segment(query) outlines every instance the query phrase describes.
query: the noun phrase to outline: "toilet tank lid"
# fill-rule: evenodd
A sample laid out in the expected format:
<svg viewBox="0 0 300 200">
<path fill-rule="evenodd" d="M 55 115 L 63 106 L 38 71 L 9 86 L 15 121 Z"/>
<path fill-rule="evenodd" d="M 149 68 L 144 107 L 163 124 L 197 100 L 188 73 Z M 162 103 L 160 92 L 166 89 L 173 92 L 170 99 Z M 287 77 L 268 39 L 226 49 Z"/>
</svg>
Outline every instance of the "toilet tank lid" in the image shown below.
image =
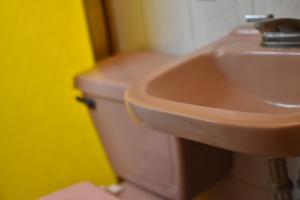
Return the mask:
<svg viewBox="0 0 300 200">
<path fill-rule="evenodd" d="M 113 56 L 107 58 L 97 63 L 94 68 L 86 72 L 79 74 L 75 79 L 75 86 L 82 90 L 84 93 L 116 99 L 123 100 L 124 93 L 128 86 L 134 82 L 141 77 L 145 75 L 150 73 L 159 67 L 175 59 L 176 56 L 164 53 L 146 51 L 144 52 L 140 52 L 120 53 Z"/>
</svg>

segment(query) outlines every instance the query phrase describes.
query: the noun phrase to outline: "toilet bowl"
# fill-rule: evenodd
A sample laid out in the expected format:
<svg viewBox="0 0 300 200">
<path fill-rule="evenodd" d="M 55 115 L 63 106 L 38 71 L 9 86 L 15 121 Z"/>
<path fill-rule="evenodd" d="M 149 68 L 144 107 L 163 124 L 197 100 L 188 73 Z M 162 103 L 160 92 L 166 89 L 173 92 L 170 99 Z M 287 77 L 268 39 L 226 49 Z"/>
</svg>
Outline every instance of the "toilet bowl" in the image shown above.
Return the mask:
<svg viewBox="0 0 300 200">
<path fill-rule="evenodd" d="M 97 130 L 109 159 L 110 163 L 123 184 L 132 189 L 126 189 L 117 197 L 123 199 L 129 199 L 136 200 L 136 193 L 144 193 L 155 199 L 184 200 L 191 199 L 200 193 L 206 190 L 226 174 L 230 168 L 231 158 L 230 152 L 168 135 L 161 132 L 148 129 L 132 122 L 126 110 L 123 99 L 124 93 L 130 84 L 131 84 L 139 78 L 151 72 L 169 62 L 173 61 L 175 57 L 167 54 L 152 52 L 135 52 L 118 54 L 98 63 L 95 68 L 76 77 L 75 85 L 83 92 L 84 97 L 78 99 L 87 104 L 91 117 Z M 132 192 L 125 198 L 127 190 Z"/>
</svg>

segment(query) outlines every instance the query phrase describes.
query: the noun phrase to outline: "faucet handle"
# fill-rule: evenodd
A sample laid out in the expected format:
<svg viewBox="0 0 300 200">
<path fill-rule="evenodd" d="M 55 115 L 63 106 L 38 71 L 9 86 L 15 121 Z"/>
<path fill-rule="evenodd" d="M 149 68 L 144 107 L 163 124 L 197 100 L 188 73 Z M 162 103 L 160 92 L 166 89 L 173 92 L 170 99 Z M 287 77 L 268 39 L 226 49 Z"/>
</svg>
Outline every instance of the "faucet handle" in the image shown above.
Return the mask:
<svg viewBox="0 0 300 200">
<path fill-rule="evenodd" d="M 274 19 L 274 15 L 272 14 L 268 14 L 264 15 L 246 15 L 245 18 L 247 22 L 257 22 L 266 20 L 270 19 Z"/>
<path fill-rule="evenodd" d="M 282 18 L 278 19 L 273 19 L 262 21 L 256 22 L 255 25 L 256 29 L 257 29 L 261 32 L 263 37 L 262 40 L 262 46 L 269 47 L 300 47 L 300 20 L 298 19 L 286 18 Z"/>
<path fill-rule="evenodd" d="M 256 22 L 255 25 L 256 29 L 257 29 L 262 33 L 268 32 L 277 33 L 299 33 L 300 31 L 300 21 L 299 19 L 287 18 L 281 18 L 277 19 L 274 19 Z"/>
</svg>

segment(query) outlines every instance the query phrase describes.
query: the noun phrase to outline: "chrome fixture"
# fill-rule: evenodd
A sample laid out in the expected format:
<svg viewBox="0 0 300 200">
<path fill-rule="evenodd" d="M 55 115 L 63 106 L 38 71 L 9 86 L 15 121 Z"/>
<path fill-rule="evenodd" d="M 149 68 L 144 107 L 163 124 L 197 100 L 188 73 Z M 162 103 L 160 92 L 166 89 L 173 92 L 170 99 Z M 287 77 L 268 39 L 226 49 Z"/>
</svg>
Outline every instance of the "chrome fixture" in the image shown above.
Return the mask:
<svg viewBox="0 0 300 200">
<path fill-rule="evenodd" d="M 255 27 L 262 33 L 262 41 L 261 45 L 267 47 L 300 47 L 300 20 L 298 19 L 286 18 L 282 18 L 278 19 L 271 19 L 267 20 L 259 21 L 255 23 Z"/>
<path fill-rule="evenodd" d="M 282 18 L 274 19 L 274 15 L 272 14 L 268 14 L 266 15 L 246 15 L 245 18 L 247 22 L 254 22 L 255 24 L 256 29 L 258 29 L 262 34 L 262 40 L 261 45 L 265 47 L 300 47 L 300 19 L 286 18 Z"/>
<path fill-rule="evenodd" d="M 273 19 L 274 17 L 274 15 L 272 14 L 268 14 L 266 15 L 246 15 L 245 18 L 247 22 L 254 22 L 263 21 L 269 19 Z"/>
<path fill-rule="evenodd" d="M 268 162 L 271 178 L 271 185 L 272 183 L 273 194 L 274 200 L 293 200 L 292 193 L 294 187 L 293 182 L 289 179 L 286 161 L 286 159 L 282 158 L 270 158 L 269 157 Z"/>
</svg>

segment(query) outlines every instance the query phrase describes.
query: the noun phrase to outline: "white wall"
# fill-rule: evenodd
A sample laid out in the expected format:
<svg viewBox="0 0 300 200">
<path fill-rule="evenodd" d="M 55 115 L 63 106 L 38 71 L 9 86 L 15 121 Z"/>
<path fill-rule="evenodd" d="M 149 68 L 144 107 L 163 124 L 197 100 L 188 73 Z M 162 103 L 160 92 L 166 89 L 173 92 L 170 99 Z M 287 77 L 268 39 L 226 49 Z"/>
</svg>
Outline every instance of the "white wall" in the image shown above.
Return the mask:
<svg viewBox="0 0 300 200">
<path fill-rule="evenodd" d="M 149 46 L 147 38 L 145 19 L 145 13 L 142 0 L 107 0 L 108 5 L 112 11 L 111 18 L 112 23 L 111 25 L 113 29 L 114 42 L 117 49 L 121 51 L 132 50 L 136 49 L 145 48 Z"/>
<path fill-rule="evenodd" d="M 300 16 L 300 1 L 298 0 L 254 0 L 254 3 L 256 12 L 261 13 L 274 13 L 275 15 L 275 17 L 294 17 L 299 18 Z"/>
<path fill-rule="evenodd" d="M 274 13 L 276 17 L 300 17 L 300 0 L 128 0 L 124 1 L 116 0 L 110 0 L 114 16 L 115 27 L 120 50 L 126 50 L 142 48 L 146 47 L 163 51 L 180 54 L 185 54 L 208 43 L 222 36 L 231 30 L 235 26 L 245 23 L 244 16 L 247 14 L 257 14 Z"/>
<path fill-rule="evenodd" d="M 300 0 L 128 0 L 124 1 L 118 0 L 108 0 L 113 2 L 113 6 L 115 25 L 119 42 L 119 50 L 122 51 L 145 48 L 145 47 L 156 50 L 179 54 L 186 54 L 226 34 L 234 27 L 245 23 L 244 16 L 247 14 L 264 14 L 273 13 L 277 17 L 300 17 Z M 265 159 L 246 155 L 236 154 L 234 158 L 234 164 L 233 169 L 229 176 L 219 183 L 214 190 L 213 196 L 213 200 L 238 200 L 271 199 L 267 163 Z M 289 167 L 290 173 L 294 180 L 297 178 L 299 163 L 297 159 L 289 159 Z"/>
</svg>

